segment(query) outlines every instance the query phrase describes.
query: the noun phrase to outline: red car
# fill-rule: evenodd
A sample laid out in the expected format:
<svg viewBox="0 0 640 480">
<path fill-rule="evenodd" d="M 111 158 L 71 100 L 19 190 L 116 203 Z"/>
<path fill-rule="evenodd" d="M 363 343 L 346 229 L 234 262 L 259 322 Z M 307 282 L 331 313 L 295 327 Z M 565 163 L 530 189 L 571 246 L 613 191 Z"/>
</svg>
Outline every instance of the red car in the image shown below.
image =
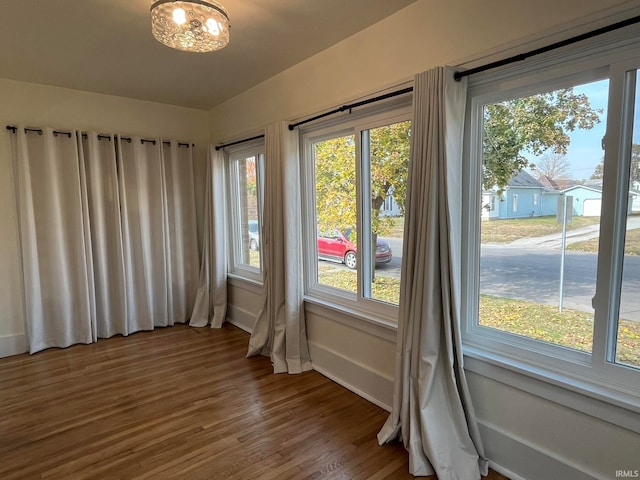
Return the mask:
<svg viewBox="0 0 640 480">
<path fill-rule="evenodd" d="M 355 244 L 349 240 L 352 232 L 352 228 L 348 228 L 343 231 L 336 229 L 332 231 L 318 234 L 317 241 L 318 258 L 322 260 L 326 260 L 343 263 L 350 269 L 357 269 L 357 249 Z M 376 249 L 376 265 L 378 265 L 390 262 L 392 258 L 392 252 L 388 242 L 378 237 Z"/>
</svg>

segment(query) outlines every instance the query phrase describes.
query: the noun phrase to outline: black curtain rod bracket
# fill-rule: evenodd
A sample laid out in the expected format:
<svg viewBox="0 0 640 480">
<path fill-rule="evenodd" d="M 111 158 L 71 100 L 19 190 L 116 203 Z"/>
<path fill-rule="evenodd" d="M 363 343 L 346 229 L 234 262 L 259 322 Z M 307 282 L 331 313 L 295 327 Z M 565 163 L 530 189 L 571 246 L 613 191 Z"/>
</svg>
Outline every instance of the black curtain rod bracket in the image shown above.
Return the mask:
<svg viewBox="0 0 640 480">
<path fill-rule="evenodd" d="M 640 16 L 637 16 L 603 27 L 542 47 L 483 65 L 462 71 L 456 71 L 453 78 L 458 81 L 465 77 L 478 73 L 503 66 L 522 61 L 530 57 L 542 54 L 551 51 L 613 31 L 617 30 L 621 28 L 640 23 Z"/>
</svg>

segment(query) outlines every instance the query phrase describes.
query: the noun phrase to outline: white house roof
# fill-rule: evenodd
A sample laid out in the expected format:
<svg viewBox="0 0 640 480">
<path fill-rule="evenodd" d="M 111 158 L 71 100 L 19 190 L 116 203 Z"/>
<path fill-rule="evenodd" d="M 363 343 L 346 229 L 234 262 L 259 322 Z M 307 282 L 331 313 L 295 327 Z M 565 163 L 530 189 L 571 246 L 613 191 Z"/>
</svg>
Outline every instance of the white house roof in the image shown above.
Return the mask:
<svg viewBox="0 0 640 480">
<path fill-rule="evenodd" d="M 573 186 L 568 188 L 562 191 L 565 192 L 565 193 L 576 189 L 583 189 L 588 190 L 599 193 L 602 193 L 602 186 L 592 185 L 586 186 L 588 185 L 575 185 Z"/>
</svg>

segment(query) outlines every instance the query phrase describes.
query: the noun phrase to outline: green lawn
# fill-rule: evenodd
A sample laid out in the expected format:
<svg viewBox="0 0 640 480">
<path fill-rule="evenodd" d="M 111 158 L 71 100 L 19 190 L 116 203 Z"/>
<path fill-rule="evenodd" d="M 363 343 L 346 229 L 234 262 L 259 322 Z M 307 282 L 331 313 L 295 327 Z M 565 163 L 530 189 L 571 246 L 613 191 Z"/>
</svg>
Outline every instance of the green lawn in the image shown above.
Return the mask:
<svg viewBox="0 0 640 480">
<path fill-rule="evenodd" d="M 356 271 L 335 268 L 335 266 L 325 262 L 320 262 L 318 275 L 320 284 L 342 289 L 352 292 L 357 292 L 357 275 Z M 398 305 L 400 288 L 400 279 L 387 277 L 376 275 L 375 279 L 372 285 L 372 296 L 374 299 Z"/>
<path fill-rule="evenodd" d="M 260 250 L 249 250 L 249 265 L 253 267 L 260 268 L 261 268 L 260 255 Z"/>
<path fill-rule="evenodd" d="M 538 237 L 562 232 L 562 225 L 557 223 L 555 216 L 545 216 L 543 217 L 534 217 L 518 219 L 483 221 L 481 224 L 481 243 L 509 243 L 517 239 L 526 238 Z M 599 223 L 599 217 L 581 217 L 575 216 L 570 224 L 567 225 L 567 230 L 571 230 Z"/>
<path fill-rule="evenodd" d="M 509 243 L 517 239 L 543 236 L 555 233 L 560 233 L 562 230 L 562 225 L 557 223 L 555 216 L 546 216 L 542 217 L 534 217 L 518 219 L 483 221 L 481 224 L 481 243 Z M 381 236 L 386 237 L 402 238 L 404 231 L 404 217 L 393 217 L 384 219 L 385 222 L 390 222 L 390 226 L 385 223 L 384 227 L 385 231 Z M 599 217 L 583 217 L 575 216 L 570 224 L 567 225 L 567 230 L 571 230 L 599 223 Z"/>
<path fill-rule="evenodd" d="M 560 314 L 557 307 L 530 302 L 503 298 L 487 295 L 481 295 L 480 302 L 480 324 L 492 328 L 582 351 L 590 352 L 593 339 L 593 314 L 574 310 L 564 309 Z M 618 362 L 640 367 L 640 323 L 621 319 L 619 323 L 619 332 L 617 358 Z"/>
<path fill-rule="evenodd" d="M 625 245 L 625 255 L 640 255 L 640 229 L 627 230 Z M 567 246 L 567 250 L 576 251 L 589 252 L 596 253 L 598 249 L 599 239 L 595 238 L 586 241 L 573 243 Z"/>
</svg>

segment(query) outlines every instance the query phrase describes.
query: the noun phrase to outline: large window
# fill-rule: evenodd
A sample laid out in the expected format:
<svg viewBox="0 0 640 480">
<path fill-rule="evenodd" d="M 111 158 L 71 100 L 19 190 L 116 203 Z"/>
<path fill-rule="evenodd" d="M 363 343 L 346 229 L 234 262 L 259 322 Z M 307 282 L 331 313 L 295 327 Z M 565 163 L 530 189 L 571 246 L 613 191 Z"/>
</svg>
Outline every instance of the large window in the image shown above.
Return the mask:
<svg viewBox="0 0 640 480">
<path fill-rule="evenodd" d="M 602 181 L 595 172 L 602 157 L 601 141 L 606 113 L 608 82 L 603 80 L 525 96 L 507 94 L 500 100 L 482 105 L 482 148 L 483 192 L 492 191 L 502 203 L 511 197 L 511 209 L 490 220 L 480 221 L 480 291 L 478 324 L 517 335 L 580 351 L 591 352 L 593 335 L 593 310 L 591 302 L 595 289 Z M 597 201 L 598 206 L 590 211 L 586 206 L 590 200 Z M 558 116 L 555 125 L 547 126 L 551 115 Z M 508 140 L 512 144 L 506 154 L 504 145 Z M 513 159 L 512 152 L 517 150 L 521 159 Z M 526 128 L 536 132 L 527 139 Z M 573 102 L 571 107 L 561 106 L 568 101 Z M 542 205 L 538 206 L 539 197 L 543 198 Z"/>
<path fill-rule="evenodd" d="M 261 228 L 262 216 L 261 212 L 262 196 L 262 166 L 264 157 L 262 145 L 255 145 L 237 150 L 233 150 L 228 153 L 228 175 L 230 215 L 229 247 L 230 259 L 230 273 L 254 280 L 261 281 Z"/>
<path fill-rule="evenodd" d="M 637 71 L 633 64 L 606 65 L 606 56 L 576 61 L 572 71 L 556 78 L 553 67 L 537 69 L 535 75 L 514 74 L 509 81 L 492 82 L 489 74 L 476 84 L 470 82 L 466 157 L 469 162 L 466 259 L 465 330 L 465 344 L 539 368 L 540 364 L 588 383 L 612 387 L 611 393 L 640 397 L 640 251 L 640 176 L 640 135 L 638 126 Z M 491 197 L 491 216 L 483 205 Z"/>
<path fill-rule="evenodd" d="M 400 272 L 402 257 L 404 214 L 409 156 L 410 132 L 409 110 L 405 108 L 366 116 L 331 127 L 303 132 L 304 181 L 306 204 L 305 209 L 307 254 L 307 293 L 316 297 L 375 312 L 378 317 L 395 320 L 399 298 Z"/>
</svg>

